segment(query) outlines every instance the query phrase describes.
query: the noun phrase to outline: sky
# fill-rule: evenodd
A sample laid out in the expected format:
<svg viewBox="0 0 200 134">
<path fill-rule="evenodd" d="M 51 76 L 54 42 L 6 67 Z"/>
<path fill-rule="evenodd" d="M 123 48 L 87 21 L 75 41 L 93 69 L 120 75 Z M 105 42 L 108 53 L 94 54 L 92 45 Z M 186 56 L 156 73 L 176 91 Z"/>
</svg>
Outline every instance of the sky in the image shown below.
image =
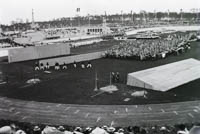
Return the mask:
<svg viewBox="0 0 200 134">
<path fill-rule="evenodd" d="M 180 9 L 183 9 L 183 11 L 190 11 L 190 9 L 195 8 L 196 8 L 200 9 L 200 0 L 0 0 L 0 24 L 10 24 L 12 20 L 23 19 L 24 21 L 28 18 L 30 22 L 31 20 L 31 15 L 32 9 L 34 9 L 34 13 L 35 21 L 40 21 L 51 20 L 55 18 L 68 17 L 72 17 L 77 15 L 76 8 L 80 8 L 80 15 L 85 15 L 89 14 L 93 15 L 100 14 L 104 14 L 106 10 L 107 15 L 108 14 L 114 14 L 118 13 L 120 14 L 122 10 L 124 14 L 125 13 L 128 13 L 132 11 L 137 13 L 143 10 L 154 12 L 154 10 L 157 11 L 161 11 L 166 12 L 167 10 L 180 12 Z"/>
</svg>

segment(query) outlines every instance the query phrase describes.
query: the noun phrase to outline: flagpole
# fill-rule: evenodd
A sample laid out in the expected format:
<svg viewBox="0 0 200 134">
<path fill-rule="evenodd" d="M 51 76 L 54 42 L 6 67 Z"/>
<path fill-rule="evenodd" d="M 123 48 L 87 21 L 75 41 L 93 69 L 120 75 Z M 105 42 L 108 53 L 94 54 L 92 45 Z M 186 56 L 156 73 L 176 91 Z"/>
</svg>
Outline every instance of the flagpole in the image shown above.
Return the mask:
<svg viewBox="0 0 200 134">
<path fill-rule="evenodd" d="M 123 11 L 121 11 L 121 16 L 122 18 L 121 19 L 123 25 Z"/>
<path fill-rule="evenodd" d="M 168 25 L 170 22 L 170 12 L 168 8 Z"/>
<path fill-rule="evenodd" d="M 110 85 L 112 85 L 112 77 L 111 79 L 112 75 L 110 71 Z"/>
<path fill-rule="evenodd" d="M 90 26 L 90 15 L 88 13 L 89 24 L 89 28 Z"/>
<path fill-rule="evenodd" d="M 133 24 L 133 11 L 131 9 L 131 21 Z"/>
<path fill-rule="evenodd" d="M 98 85 L 97 81 L 98 81 L 96 69 L 95 72 L 95 86 L 94 91 L 98 91 L 98 88 L 97 83 Z"/>
</svg>

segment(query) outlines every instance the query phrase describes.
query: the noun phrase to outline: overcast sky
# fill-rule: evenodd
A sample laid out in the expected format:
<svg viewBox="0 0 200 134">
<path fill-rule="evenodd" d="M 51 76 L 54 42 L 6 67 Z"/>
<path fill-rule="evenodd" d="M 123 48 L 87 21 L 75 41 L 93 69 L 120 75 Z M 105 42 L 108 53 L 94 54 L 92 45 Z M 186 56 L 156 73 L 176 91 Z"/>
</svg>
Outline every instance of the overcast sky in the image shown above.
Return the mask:
<svg viewBox="0 0 200 134">
<path fill-rule="evenodd" d="M 141 10 L 151 11 L 153 12 L 154 10 L 159 11 L 167 11 L 168 9 L 171 11 L 175 11 L 179 12 L 181 8 L 185 11 L 190 11 L 191 8 L 200 8 L 200 0 L 0 0 L 0 24 L 10 24 L 11 21 L 20 18 L 24 20 L 27 18 L 27 19 L 31 20 L 31 11 L 33 7 L 35 14 L 35 21 L 51 20 L 54 18 L 67 17 L 71 17 L 76 15 L 76 8 L 80 8 L 81 10 L 80 14 L 82 15 L 93 14 L 104 14 L 105 10 L 108 14 L 112 14 L 119 13 L 122 11 L 127 13 L 133 10 L 133 12 L 138 12 Z"/>
</svg>

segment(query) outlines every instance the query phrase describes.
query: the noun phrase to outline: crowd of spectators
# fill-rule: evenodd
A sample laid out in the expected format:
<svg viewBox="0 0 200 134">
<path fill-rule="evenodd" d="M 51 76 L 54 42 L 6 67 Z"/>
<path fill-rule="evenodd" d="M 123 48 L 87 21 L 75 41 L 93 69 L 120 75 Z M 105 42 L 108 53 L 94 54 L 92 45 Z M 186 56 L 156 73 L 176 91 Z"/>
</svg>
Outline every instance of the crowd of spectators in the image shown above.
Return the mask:
<svg viewBox="0 0 200 134">
<path fill-rule="evenodd" d="M 56 126 L 40 124 L 36 124 L 21 122 L 16 121 L 0 120 L 0 134 L 199 134 L 200 132 L 200 124 L 186 124 L 168 125 L 160 126 L 162 125 L 156 126 L 151 126 L 153 125 L 145 126 L 133 126 L 121 127 L 107 126 L 105 125 L 100 127 L 100 126 L 91 127 L 89 126 L 85 127 L 64 125 Z"/>
<path fill-rule="evenodd" d="M 144 39 L 138 40 L 127 40 L 123 42 L 122 42 L 118 45 L 116 45 L 111 48 L 104 53 L 105 58 L 106 57 L 121 58 L 133 58 L 141 60 L 143 60 L 155 58 L 164 58 L 168 55 L 173 53 L 180 54 L 178 53 L 188 50 L 186 49 L 190 49 L 190 45 L 189 41 L 190 35 L 188 34 L 179 34 L 173 33 L 175 34 L 168 35 L 168 36 L 164 38 L 148 40 Z"/>
</svg>

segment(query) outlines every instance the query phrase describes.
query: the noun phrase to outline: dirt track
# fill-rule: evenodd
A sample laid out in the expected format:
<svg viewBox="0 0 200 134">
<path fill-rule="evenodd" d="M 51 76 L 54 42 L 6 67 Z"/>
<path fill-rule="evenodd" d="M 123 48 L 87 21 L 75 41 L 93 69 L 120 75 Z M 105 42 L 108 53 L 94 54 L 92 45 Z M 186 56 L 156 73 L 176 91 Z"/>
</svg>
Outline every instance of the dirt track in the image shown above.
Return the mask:
<svg viewBox="0 0 200 134">
<path fill-rule="evenodd" d="M 172 124 L 188 122 L 195 122 L 199 121 L 200 117 L 200 101 L 183 102 L 175 103 L 160 104 L 140 105 L 76 105 L 66 104 L 48 103 L 29 101 L 24 101 L 20 100 L 1 97 L 0 100 L 0 117 L 3 119 L 16 120 L 24 122 L 40 123 L 56 125 L 63 124 L 67 125 L 84 126 L 107 125 L 119 126 L 138 125 L 153 125 Z"/>
</svg>

